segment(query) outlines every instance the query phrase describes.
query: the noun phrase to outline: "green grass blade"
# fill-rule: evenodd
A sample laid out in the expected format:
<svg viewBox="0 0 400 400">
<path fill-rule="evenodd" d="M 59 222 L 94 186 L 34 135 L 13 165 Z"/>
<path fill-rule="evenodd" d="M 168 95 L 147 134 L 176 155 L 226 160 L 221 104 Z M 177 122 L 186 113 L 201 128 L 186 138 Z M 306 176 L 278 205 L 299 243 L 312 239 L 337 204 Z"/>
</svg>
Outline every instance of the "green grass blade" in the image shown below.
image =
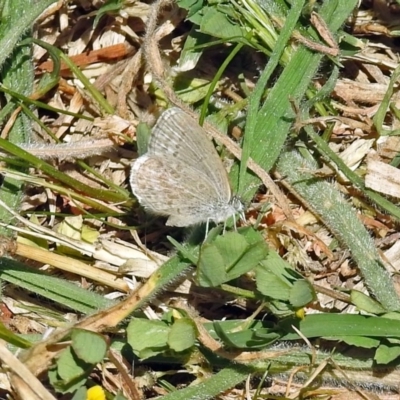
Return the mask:
<svg viewBox="0 0 400 400">
<path fill-rule="evenodd" d="M 301 101 L 318 69 L 324 55 L 300 46 L 282 72 L 276 83 L 270 91 L 266 100 L 258 111 L 257 121 L 252 123 L 250 127 L 255 130 L 252 134 L 252 147 L 250 153 L 251 157 L 267 171 L 271 169 L 280 155 L 295 117 L 292 107 L 292 101 Z M 328 2 L 324 2 L 319 12 L 333 34 L 341 27 L 357 3 L 355 0 L 333 0 Z M 244 194 L 244 198 L 252 197 L 259 179 L 247 173 L 246 181 L 242 182 L 242 187 L 249 188 Z"/>
<path fill-rule="evenodd" d="M 239 365 L 231 365 L 230 367 L 226 368 L 215 374 L 208 379 L 198 385 L 190 386 L 181 390 L 173 392 L 162 397 L 163 400 L 185 400 L 192 399 L 201 400 L 212 399 L 219 394 L 231 388 L 247 379 L 249 374 L 253 372 L 253 368 Z"/>
<path fill-rule="evenodd" d="M 4 65 L 1 71 L 3 85 L 8 87 L 27 96 L 33 93 L 34 71 L 31 54 L 31 45 L 27 45 L 15 47 L 12 55 Z M 0 33 L 0 38 L 8 37 L 10 32 L 5 29 L 10 27 L 13 21 L 17 21 L 24 12 L 33 6 L 33 1 L 29 0 L 16 0 L 4 7 L 3 12 Z M 32 131 L 31 122 L 28 116 L 21 111 L 17 116 L 8 134 L 9 141 L 15 143 L 25 143 L 29 142 L 32 136 Z M 5 178 L 0 193 L 0 199 L 6 204 L 13 209 L 18 209 L 19 207 L 22 195 L 22 182 L 9 178 Z M 0 220 L 5 223 L 11 223 L 13 218 L 2 209 L 0 212 Z M 26 37 L 31 35 L 29 28 L 32 25 L 26 25 L 20 36 Z M 11 237 L 12 232 L 7 229 L 2 227 L 0 233 Z M 5 96 L 8 103 L 12 102 L 11 96 Z M 15 23 L 15 26 L 23 26 L 19 23 Z M 16 32 L 11 28 L 12 33 Z"/>
<path fill-rule="evenodd" d="M 18 42 L 26 31 L 32 26 L 35 21 L 43 12 L 49 6 L 58 0 L 42 0 L 31 2 L 24 0 L 20 1 L 16 0 L 11 0 L 7 2 L 9 8 L 18 12 L 8 14 L 6 22 L 3 18 L 0 29 L 0 47 L 2 50 L 0 53 L 0 66 L 3 66 L 8 57 L 12 54 Z M 24 7 L 23 9 L 19 9 L 20 6 Z"/>
<path fill-rule="evenodd" d="M 299 1 L 295 2 L 289 13 L 284 27 L 279 36 L 270 59 L 267 65 L 259 79 L 253 92 L 249 99 L 249 104 L 246 122 L 246 130 L 243 142 L 242 151 L 242 156 L 240 168 L 239 183 L 238 193 L 243 193 L 244 191 L 243 187 L 245 180 L 247 160 L 254 149 L 252 149 L 256 134 L 256 128 L 259 117 L 259 110 L 262 97 L 265 92 L 266 85 L 272 74 L 278 65 L 282 55 L 294 29 L 303 8 L 304 2 Z M 245 200 L 249 200 L 248 196 Z"/>
<path fill-rule="evenodd" d="M 4 281 L 12 283 L 43 297 L 54 301 L 73 310 L 86 314 L 90 314 L 97 310 L 112 306 L 112 302 L 100 295 L 82 288 L 65 280 L 55 277 L 46 275 L 42 272 L 29 267 L 17 261 L 3 257 L 0 260 L 0 279 Z"/>
</svg>

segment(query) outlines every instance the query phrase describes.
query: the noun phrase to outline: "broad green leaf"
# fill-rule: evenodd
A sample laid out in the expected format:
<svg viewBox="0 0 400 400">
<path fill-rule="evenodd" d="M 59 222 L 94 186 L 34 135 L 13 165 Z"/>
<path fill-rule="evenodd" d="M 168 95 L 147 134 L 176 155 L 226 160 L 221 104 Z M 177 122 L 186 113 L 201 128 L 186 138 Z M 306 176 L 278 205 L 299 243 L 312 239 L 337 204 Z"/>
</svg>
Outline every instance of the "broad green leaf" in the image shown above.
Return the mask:
<svg viewBox="0 0 400 400">
<path fill-rule="evenodd" d="M 57 365 L 58 369 L 57 371 L 60 378 L 66 382 L 73 380 L 83 375 L 87 369 L 87 364 L 84 362 L 78 359 L 74 353 L 73 349 L 69 346 L 62 352 L 60 356 L 57 360 Z"/>
<path fill-rule="evenodd" d="M 304 279 L 295 281 L 290 291 L 290 296 L 289 300 L 292 306 L 296 308 L 300 308 L 305 306 L 309 303 L 315 300 L 316 296 L 315 292 L 311 284 L 307 280 Z"/>
<path fill-rule="evenodd" d="M 161 321 L 141 319 L 139 318 L 132 319 L 127 328 L 127 340 L 133 351 L 142 359 L 157 355 L 168 349 L 168 336 L 170 331 L 170 327 Z"/>
<path fill-rule="evenodd" d="M 168 344 L 171 349 L 177 352 L 184 351 L 194 346 L 197 334 L 197 330 L 195 325 L 193 321 L 187 318 L 182 318 L 175 321 L 170 330 L 168 337 Z"/>
<path fill-rule="evenodd" d="M 261 235 L 257 232 L 253 230 L 245 230 L 242 235 L 238 232 L 230 232 L 222 236 L 217 237 L 213 242 L 204 244 L 201 249 L 198 265 L 197 274 L 197 280 L 201 286 L 217 286 L 225 282 L 235 279 L 256 267 L 268 254 L 268 249 Z"/>
<path fill-rule="evenodd" d="M 196 103 L 205 98 L 209 89 L 210 85 L 210 81 L 208 80 L 197 78 L 187 78 L 183 75 L 178 76 L 174 82 L 174 88 L 176 93 L 181 100 L 187 104 L 192 104 Z"/>
<path fill-rule="evenodd" d="M 68 346 L 61 354 L 59 358 L 57 359 L 55 368 L 49 371 L 49 378 L 54 387 L 59 391 L 63 393 L 72 393 L 82 386 L 83 386 L 86 381 L 89 374 L 93 370 L 93 365 L 85 363 L 77 358 L 71 346 Z"/>
<path fill-rule="evenodd" d="M 94 364 L 101 362 L 104 358 L 106 354 L 107 350 L 107 344 L 103 336 L 94 332 L 89 331 L 81 329 L 73 329 L 71 334 L 72 342 L 72 346 L 78 358 L 87 363 Z"/>
<path fill-rule="evenodd" d="M 198 264 L 198 267 L 196 273 L 197 282 L 200 286 L 207 287 L 215 287 L 227 281 L 227 275 L 224 267 L 224 259 L 217 246 L 213 244 L 205 244 L 202 249 Z"/>
<path fill-rule="evenodd" d="M 223 12 L 213 7 L 205 7 L 203 10 L 204 15 L 202 19 L 200 24 L 200 28 L 201 32 L 205 33 L 218 38 L 229 39 L 241 37 L 245 37 L 246 32 L 238 25 L 233 24 L 231 20 L 227 16 L 226 12 Z"/>
<path fill-rule="evenodd" d="M 400 356 L 400 346 L 398 345 L 391 345 L 381 344 L 376 351 L 374 359 L 379 364 L 387 364 L 394 360 Z"/>
<path fill-rule="evenodd" d="M 233 348 L 252 349 L 264 348 L 280 338 L 280 334 L 274 330 L 272 325 L 271 329 L 258 327 L 252 323 L 248 328 L 246 322 L 247 321 L 236 321 L 235 325 L 232 328 L 232 324 L 226 324 L 221 321 L 214 321 L 213 327 L 219 339 L 226 345 Z M 267 323 L 262 325 L 267 326 Z"/>
<path fill-rule="evenodd" d="M 301 280 L 301 281 L 305 279 L 299 274 L 284 260 L 274 251 L 270 250 L 265 261 L 264 261 L 256 268 L 256 280 L 257 288 L 263 295 L 268 296 L 269 299 L 274 300 L 289 301 L 291 296 L 294 295 L 294 302 L 296 298 L 296 293 L 292 294 L 291 291 L 295 282 Z M 302 303 L 302 301 L 297 301 L 296 303 Z"/>
<path fill-rule="evenodd" d="M 198 25 L 200 25 L 201 20 L 203 17 L 203 12 L 204 4 L 205 2 L 201 0 L 177 0 L 177 2 L 178 6 L 187 10 L 188 10 L 187 20 L 188 20 Z"/>
<path fill-rule="evenodd" d="M 264 268 L 260 267 L 256 269 L 256 278 L 257 288 L 263 295 L 267 296 L 272 299 L 285 301 L 289 301 L 290 293 L 290 285 L 279 277 L 273 274 L 268 270 Z"/>
<path fill-rule="evenodd" d="M 87 391 L 86 387 L 80 387 L 74 394 L 71 400 L 89 400 L 89 398 L 87 396 Z"/>
</svg>

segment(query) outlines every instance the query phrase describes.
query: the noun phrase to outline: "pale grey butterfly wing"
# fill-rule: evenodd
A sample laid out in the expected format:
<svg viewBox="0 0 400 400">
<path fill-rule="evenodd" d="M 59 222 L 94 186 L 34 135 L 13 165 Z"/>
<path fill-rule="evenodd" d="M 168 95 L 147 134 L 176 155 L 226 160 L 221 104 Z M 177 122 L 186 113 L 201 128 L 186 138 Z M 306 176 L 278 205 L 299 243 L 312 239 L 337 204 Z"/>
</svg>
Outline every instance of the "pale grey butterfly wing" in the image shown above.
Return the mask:
<svg viewBox="0 0 400 400">
<path fill-rule="evenodd" d="M 142 205 L 150 212 L 160 215 L 168 216 L 167 226 L 186 226 L 201 223 L 210 219 L 214 220 L 218 217 L 221 207 L 216 199 L 217 193 L 207 177 L 199 176 L 193 168 L 182 163 L 169 155 L 162 157 L 156 155 L 146 154 L 135 161 L 132 166 L 130 181 L 132 190 Z M 228 216 L 233 214 L 229 211 Z M 223 220 L 228 217 L 224 215 Z"/>
<path fill-rule="evenodd" d="M 169 216 L 167 225 L 176 226 L 186 226 L 209 221 L 222 222 L 242 209 L 242 205 L 239 200 L 231 198 L 231 191 L 226 171 L 214 147 L 202 128 L 188 115 L 175 107 L 164 112 L 153 129 L 146 154 L 138 158 L 132 165 L 130 181 L 133 192 L 141 204 L 149 211 L 159 215 Z"/>
<path fill-rule="evenodd" d="M 228 202 L 231 197 L 231 190 L 227 173 L 212 142 L 207 137 L 205 132 L 192 117 L 180 109 L 175 107 L 164 112 L 153 129 L 148 148 L 148 154 L 156 155 L 164 157 L 169 154 L 173 157 L 178 159 L 187 166 L 191 166 L 200 175 L 205 177 L 215 189 L 216 199 Z"/>
</svg>

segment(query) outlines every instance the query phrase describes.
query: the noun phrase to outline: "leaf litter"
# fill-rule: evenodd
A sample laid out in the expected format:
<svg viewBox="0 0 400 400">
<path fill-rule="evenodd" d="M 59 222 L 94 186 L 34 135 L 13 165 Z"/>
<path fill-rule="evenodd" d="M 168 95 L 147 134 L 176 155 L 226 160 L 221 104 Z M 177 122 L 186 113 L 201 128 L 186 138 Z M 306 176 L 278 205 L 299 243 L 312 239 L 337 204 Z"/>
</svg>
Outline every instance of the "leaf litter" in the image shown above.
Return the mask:
<svg viewBox="0 0 400 400">
<path fill-rule="evenodd" d="M 141 121 L 152 124 L 171 99 L 143 58 L 143 39 L 154 9 L 145 3 L 127 2 L 118 9 L 103 13 L 102 3 L 69 2 L 68 6 L 57 3 L 35 26 L 35 35 L 40 39 L 61 49 L 84 73 L 93 87 L 101 92 L 114 114 L 106 114 L 99 103 L 93 100 L 93 92 L 78 79 L 66 63 L 61 63 L 58 86 L 40 99 L 54 109 L 70 111 L 74 115 L 40 111 L 40 119 L 54 135 L 52 139 L 38 124 L 32 143 L 25 148 L 85 186 L 65 186 L 39 169 L 31 169 L 29 174 L 15 172 L 9 167 L 2 167 L 2 173 L 27 183 L 23 200 L 16 210 L 10 210 L 20 219 L 11 229 L 17 236 L 17 248 L 12 250 L 12 255 L 32 267 L 71 282 L 87 291 L 111 299 L 110 308 L 105 311 L 93 309 L 94 317 L 79 325 L 82 315 L 69 303 L 32 295 L 32 289 L 9 282 L 3 289 L 4 324 L 14 332 L 48 334 L 51 326 L 69 332 L 69 322 L 123 340 L 125 324 L 117 335 L 110 329 L 126 317 L 117 300 L 141 286 L 155 269 L 177 253 L 166 237 L 170 235 L 181 241 L 191 233 L 165 227 L 163 220 L 144 214 L 136 204 L 127 185 L 130 164 L 137 155 L 135 143 Z M 396 203 L 399 179 L 395 162 L 399 146 L 397 136 L 379 135 L 373 120 L 385 98 L 392 73 L 398 65 L 395 43 L 396 23 L 384 4 L 378 13 L 377 0 L 373 9 L 367 1 L 350 17 L 347 32 L 357 36 L 355 50 L 340 57 L 342 66 L 330 97 L 328 117 L 315 113 L 311 122 L 315 130 L 326 133 L 330 148 L 354 171 L 366 180 L 366 185 Z M 270 192 L 261 187 L 255 195 L 247 214 L 247 225 L 256 225 L 266 243 L 298 272 L 315 285 L 318 296 L 303 308 L 305 313 L 331 312 L 351 314 L 360 312 L 349 296 L 352 290 L 368 295 L 368 290 L 348 250 L 307 206 L 307 199 L 300 199 L 281 179 L 276 179 L 295 221 L 290 220 Z M 232 320 L 248 321 L 267 318 L 266 308 L 260 314 L 258 297 L 251 299 L 218 289 L 196 287 L 192 274 L 187 271 L 164 287 L 137 295 L 142 297 L 132 309 L 138 310 L 150 320 L 171 321 L 182 318 L 173 307 L 184 311 L 186 299 L 196 312 L 189 314 L 195 326 L 186 325 L 185 329 L 195 332 L 201 322 Z M 391 273 L 397 272 L 399 253 L 397 219 L 375 205 L 327 159 L 320 158 L 319 176 L 333 184 L 357 210 L 358 216 L 368 230 Z M 253 89 L 267 58 L 249 46 L 243 50 L 242 57 L 234 59 L 219 81 L 211 99 L 210 109 L 230 117 L 224 122 L 243 134 L 246 90 Z M 161 55 L 165 82 L 171 87 L 183 83 L 176 70 L 184 53 L 184 44 L 191 31 L 185 12 L 172 3 L 161 10 L 154 35 Z M 128 379 L 125 365 L 109 361 L 102 376 L 99 369 L 94 369 L 90 378 L 110 393 L 123 392 L 127 398 L 148 398 L 166 393 L 164 380 L 153 378 L 164 373 L 149 365 L 137 366 Z M 205 96 L 200 90 L 201 83 L 211 81 L 228 53 L 228 44 L 220 43 L 201 51 L 200 61 L 194 61 L 195 69 L 184 74 L 185 100 L 194 109 Z M 283 378 L 263 384 L 263 394 L 278 395 L 290 390 L 293 397 L 302 389 L 305 381 Z M 181 368 L 199 382 L 209 372 L 201 363 L 201 355 L 193 350 L 191 360 L 179 365 L 176 360 L 168 368 L 176 371 Z M 46 72 L 56 67 L 42 47 L 35 46 L 33 54 L 37 80 Z M 345 395 L 359 396 L 353 386 L 339 388 L 337 384 L 354 380 L 343 378 L 334 380 L 325 379 L 320 391 L 333 390 L 335 399 Z M 394 91 L 381 128 L 392 131 L 399 129 L 397 115 L 398 92 Z M 37 374 L 50 367 L 45 351 L 40 359 L 32 352 L 22 361 Z M 365 373 L 363 390 L 378 388 L 385 394 L 382 398 L 394 398 L 391 382 L 378 384 Z M 239 397 L 247 390 L 254 394 L 255 384 L 244 387 L 237 386 L 218 398 Z M 254 275 L 250 270 L 238 283 L 240 289 L 254 292 Z M 324 87 L 326 78 L 322 72 L 313 79 L 314 90 Z M 217 345 L 201 331 L 198 337 L 204 347 Z M 182 376 L 169 384 L 186 386 L 191 380 Z M 177 347 L 162 335 L 164 350 Z M 99 190 L 95 193 L 86 193 L 87 186 Z M 269 310 L 278 316 L 277 303 Z M 54 342 L 63 337 L 60 333 L 52 338 Z M 282 345 L 283 354 L 292 350 Z M 34 362 L 42 367 L 31 368 Z"/>
</svg>

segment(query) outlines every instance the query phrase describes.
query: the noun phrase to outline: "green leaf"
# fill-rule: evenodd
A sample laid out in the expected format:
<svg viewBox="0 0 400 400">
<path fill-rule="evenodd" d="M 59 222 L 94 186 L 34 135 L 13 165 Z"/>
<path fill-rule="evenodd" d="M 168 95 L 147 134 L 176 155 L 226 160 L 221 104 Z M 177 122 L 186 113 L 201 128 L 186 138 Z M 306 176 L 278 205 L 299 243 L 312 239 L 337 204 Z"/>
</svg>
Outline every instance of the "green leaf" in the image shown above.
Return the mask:
<svg viewBox="0 0 400 400">
<path fill-rule="evenodd" d="M 202 286 L 217 286 L 221 284 L 237 278 L 254 268 L 268 255 L 268 249 L 262 236 L 256 231 L 247 229 L 246 231 L 242 231 L 243 235 L 237 232 L 230 232 L 222 236 L 217 237 L 213 243 L 206 243 L 202 246 L 199 259 L 197 273 L 197 281 Z"/>
<path fill-rule="evenodd" d="M 202 9 L 203 11 L 204 5 L 204 1 L 200 0 L 177 0 L 177 3 L 179 7 L 188 10 L 188 14 L 186 18 L 188 20 L 198 25 L 200 25 L 201 20 L 203 16 Z"/>
<path fill-rule="evenodd" d="M 338 336 L 340 337 L 334 338 L 340 340 L 350 345 L 365 348 L 377 348 L 382 340 L 361 336 L 344 336 L 342 337 Z"/>
<path fill-rule="evenodd" d="M 114 400 L 128 400 L 127 398 L 120 393 L 118 393 L 114 398 Z"/>
<path fill-rule="evenodd" d="M 346 314 L 312 314 L 306 316 L 302 321 L 296 321 L 290 318 L 280 323 L 280 329 L 284 332 L 291 332 L 291 325 L 296 325 L 303 335 L 309 338 L 316 337 L 336 338 L 346 336 L 362 336 L 388 338 L 400 338 L 400 321 L 398 320 L 379 317 L 369 317 L 360 315 Z M 296 333 L 288 333 L 281 338 L 284 340 L 296 340 L 300 338 Z"/>
<path fill-rule="evenodd" d="M 86 290 L 68 281 L 52 276 L 48 276 L 42 272 L 32 268 L 18 261 L 3 257 L 0 260 L 0 279 L 17 285 L 39 295 L 75 310 L 87 314 L 110 306 L 115 303 L 94 292 Z"/>
<path fill-rule="evenodd" d="M 89 400 L 87 396 L 87 388 L 85 387 L 80 387 L 74 394 L 71 400 Z"/>
<path fill-rule="evenodd" d="M 56 362 L 56 368 L 49 371 L 49 377 L 50 381 L 57 390 L 63 393 L 70 393 L 75 391 L 85 384 L 88 376 L 93 369 L 93 365 L 85 363 L 77 358 L 71 346 L 68 346 L 60 355 Z"/>
<path fill-rule="evenodd" d="M 15 334 L 11 331 L 5 327 L 5 326 L 1 321 L 0 324 L 0 338 L 7 342 L 8 343 L 19 348 L 26 349 L 32 346 L 31 342 Z"/>
<path fill-rule="evenodd" d="M 170 330 L 170 327 L 161 321 L 134 318 L 129 324 L 127 328 L 127 341 L 136 355 L 137 355 L 142 359 L 157 355 L 168 349 L 168 338 Z"/>
<path fill-rule="evenodd" d="M 202 10 L 204 14 L 200 24 L 200 28 L 201 32 L 205 33 L 218 38 L 229 39 L 241 37 L 245 37 L 245 31 L 238 25 L 233 24 L 231 20 L 227 17 L 227 13 L 219 10 L 213 7 L 206 7 Z"/>
<path fill-rule="evenodd" d="M 87 364 L 81 360 L 78 359 L 74 353 L 72 348 L 69 345 L 61 354 L 57 360 L 58 374 L 60 378 L 66 382 L 68 382 L 72 380 L 82 376 L 87 370 Z"/>
<path fill-rule="evenodd" d="M 271 273 L 271 271 L 262 267 L 258 267 L 256 271 L 256 280 L 257 288 L 263 295 L 267 296 L 272 299 L 280 300 L 284 301 L 288 301 L 290 296 L 290 285 L 279 277 Z"/>
<path fill-rule="evenodd" d="M 30 3 L 29 12 L 21 12 L 18 14 L 11 15 L 8 25 L 5 22 L 4 13 L 2 16 L 2 22 L 0 30 L 0 48 L 3 49 L 0 55 L 0 66 L 2 69 L 5 62 L 15 50 L 18 42 L 24 33 L 34 24 L 36 19 L 52 4 L 58 0 L 41 0 Z M 13 4 L 23 4 L 22 0 L 20 3 L 14 0 Z"/>
<path fill-rule="evenodd" d="M 6 53 L 11 50 L 13 51 L 5 64 L 0 63 L 1 84 L 27 96 L 31 95 L 33 91 L 34 79 L 34 69 L 32 57 L 32 43 L 27 43 L 13 47 L 12 39 L 10 35 L 18 30 L 20 35 L 18 39 L 27 38 L 31 36 L 31 28 L 33 24 L 33 20 L 27 25 L 21 25 L 23 19 L 34 11 L 34 1 L 30 0 L 16 0 L 12 2 L 3 2 L 1 9 L 0 37 L 0 41 L 7 46 L 1 53 L 0 58 Z M 0 200 L 13 210 L 19 210 L 22 193 L 23 182 L 8 176 L 2 178 L 2 183 L 0 193 Z M 13 143 L 26 143 L 30 141 L 33 133 L 32 122 L 24 112 L 18 112 L 16 118 L 7 134 L 8 140 Z M 0 209 L 0 220 L 4 225 L 13 224 L 14 220 L 14 216 L 10 215 L 2 206 Z M 12 231 L 3 226 L 0 229 L 0 236 L 13 236 Z M 6 96 L 6 102 L 13 105 L 14 110 L 17 105 L 13 100 L 11 96 Z M 25 165 L 21 170 L 26 170 L 27 166 Z"/>
<path fill-rule="evenodd" d="M 136 139 L 137 148 L 139 156 L 140 156 L 146 153 L 147 151 L 148 144 L 151 133 L 151 131 L 147 123 L 140 122 L 137 127 L 136 129 L 136 133 L 137 141 Z"/>
<path fill-rule="evenodd" d="M 93 23 L 93 29 L 95 29 L 101 18 L 111 12 L 116 12 L 120 11 L 123 6 L 123 0 L 109 0 L 101 6 L 97 12 L 96 18 L 95 19 Z"/>
<path fill-rule="evenodd" d="M 316 295 L 314 290 L 311 284 L 307 280 L 304 279 L 295 281 L 290 291 L 290 295 L 289 300 L 293 307 L 298 308 L 304 307 L 311 302 L 316 299 Z"/>
<path fill-rule="evenodd" d="M 195 399 L 202 400 L 219 398 L 217 397 L 223 392 L 246 380 L 250 374 L 254 372 L 254 368 L 246 366 L 232 363 L 229 367 L 223 369 L 202 382 L 198 384 L 187 387 L 178 391 L 174 391 L 163 396 L 161 400 L 184 400 Z"/>
<path fill-rule="evenodd" d="M 100 235 L 100 231 L 99 233 L 98 229 L 94 229 L 90 227 L 87 225 L 83 225 L 82 227 L 81 234 L 82 240 L 86 242 L 87 243 L 93 244 L 97 242 Z"/>
<path fill-rule="evenodd" d="M 212 326 L 218 338 L 226 345 L 233 348 L 250 349 L 254 350 L 260 348 L 264 348 L 278 339 L 281 335 L 272 328 L 274 328 L 271 323 L 271 329 L 267 329 L 267 322 L 261 327 L 257 324 L 252 322 L 250 325 L 245 321 L 221 321 L 214 321 Z"/>
<path fill-rule="evenodd" d="M 386 318 L 394 320 L 400 320 L 400 313 L 394 312 L 390 312 L 385 314 L 384 314 L 380 317 L 385 318 Z"/>
<path fill-rule="evenodd" d="M 400 130 L 388 130 L 383 128 L 384 123 L 388 107 L 393 95 L 393 92 L 396 90 L 395 87 L 396 84 L 400 75 L 400 66 L 396 66 L 398 67 L 393 71 L 390 79 L 389 84 L 383 99 L 378 110 L 374 116 L 373 121 L 376 128 L 380 135 L 400 135 Z"/>
<path fill-rule="evenodd" d="M 373 314 L 383 314 L 386 310 L 375 300 L 361 292 L 356 290 L 352 290 L 350 296 L 351 302 L 360 310 Z"/>
<path fill-rule="evenodd" d="M 189 78 L 184 75 L 178 75 L 174 82 L 174 88 L 176 93 L 181 100 L 187 104 L 192 104 L 196 103 L 205 98 L 207 94 L 210 87 L 210 81 L 205 79 L 195 78 Z"/>
<path fill-rule="evenodd" d="M 394 360 L 400 356 L 400 346 L 398 345 L 391 345 L 381 344 L 378 348 L 375 354 L 374 360 L 379 364 L 387 364 Z"/>
<path fill-rule="evenodd" d="M 94 364 L 101 362 L 104 358 L 106 354 L 107 350 L 107 344 L 103 336 L 99 334 L 89 331 L 82 329 L 73 329 L 71 334 L 72 342 L 72 346 L 78 358 L 87 363 Z"/>
<path fill-rule="evenodd" d="M 256 279 L 257 289 L 271 300 L 292 301 L 296 304 L 306 305 L 302 303 L 311 297 L 310 289 L 313 294 L 312 289 L 301 286 L 293 292 L 292 292 L 294 284 L 298 281 L 304 281 L 304 278 L 299 274 L 284 260 L 274 251 L 270 250 L 265 261 L 264 261 L 256 268 Z"/>
<path fill-rule="evenodd" d="M 179 72 L 189 71 L 194 69 L 196 66 L 203 53 L 203 50 L 198 48 L 198 46 L 205 45 L 210 42 L 210 37 L 198 31 L 197 27 L 192 27 L 192 28 L 184 44 L 184 46 L 180 55 L 178 68 Z"/>
<path fill-rule="evenodd" d="M 193 321 L 187 318 L 182 318 L 175 321 L 175 322 L 172 326 L 168 336 L 168 344 L 171 349 L 177 352 L 181 352 L 190 348 L 194 346 L 197 335 L 197 330 L 195 325 Z"/>
</svg>

